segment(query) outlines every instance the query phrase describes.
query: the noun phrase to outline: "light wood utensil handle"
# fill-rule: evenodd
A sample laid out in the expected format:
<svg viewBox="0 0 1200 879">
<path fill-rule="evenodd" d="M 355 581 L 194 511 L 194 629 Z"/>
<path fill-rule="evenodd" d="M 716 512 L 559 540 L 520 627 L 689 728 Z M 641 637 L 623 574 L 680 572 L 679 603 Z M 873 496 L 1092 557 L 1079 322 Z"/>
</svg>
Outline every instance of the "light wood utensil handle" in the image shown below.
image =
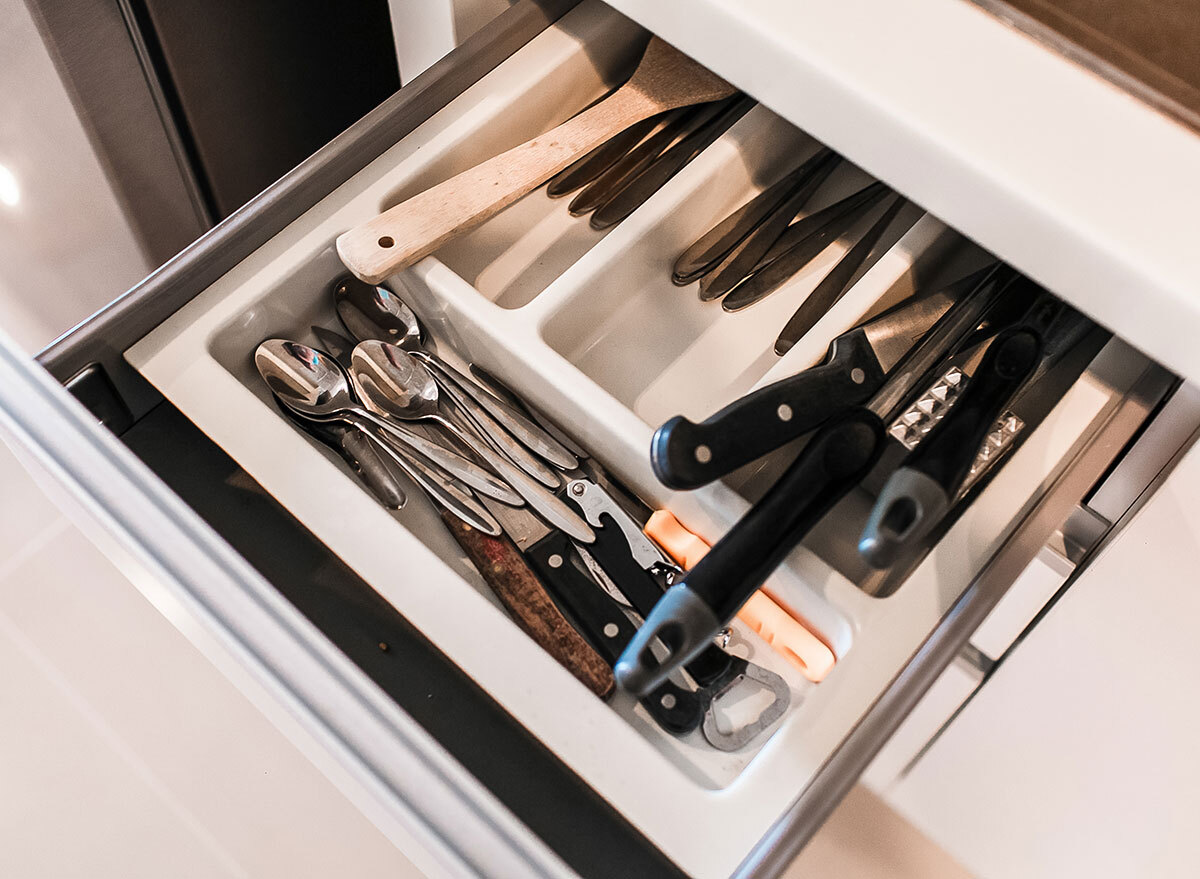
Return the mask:
<svg viewBox="0 0 1200 879">
<path fill-rule="evenodd" d="M 551 130 L 410 198 L 337 238 L 337 250 L 344 264 L 364 282 L 376 284 L 435 250 L 450 238 L 485 221 L 623 129 L 662 110 L 661 105 L 635 89 L 622 88 L 603 101 Z"/>
</svg>

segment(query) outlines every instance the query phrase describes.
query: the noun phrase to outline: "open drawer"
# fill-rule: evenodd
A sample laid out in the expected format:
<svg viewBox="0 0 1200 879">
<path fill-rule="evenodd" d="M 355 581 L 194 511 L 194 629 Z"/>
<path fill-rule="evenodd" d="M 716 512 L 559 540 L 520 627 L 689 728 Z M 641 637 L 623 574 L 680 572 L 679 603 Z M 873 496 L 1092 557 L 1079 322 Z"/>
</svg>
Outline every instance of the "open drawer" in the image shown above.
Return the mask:
<svg viewBox="0 0 1200 879">
<path fill-rule="evenodd" d="M 832 646 L 839 664 L 821 684 L 808 683 L 748 629 L 734 625 L 740 651 L 787 678 L 792 698 L 786 714 L 768 733 L 735 753 L 714 750 L 696 733 L 680 739 L 663 733 L 627 698 L 602 703 L 522 633 L 499 607 L 417 490 L 399 513 L 385 511 L 353 480 L 339 460 L 283 418 L 253 367 L 254 346 L 269 336 L 311 341 L 310 326 L 337 327 L 328 288 L 344 271 L 332 246 L 337 235 L 404 197 L 551 127 L 601 97 L 635 62 L 646 32 L 599 2 L 587 0 L 531 39 L 543 13 L 521 3 L 469 49 L 511 57 L 475 68 L 474 84 L 437 93 L 439 67 L 415 84 L 444 100 L 409 98 L 410 130 L 397 140 L 380 118 L 356 135 L 361 162 L 337 164 L 341 144 L 314 158 L 309 174 L 325 162 L 322 188 L 301 176 L 234 218 L 165 272 L 189 291 L 151 304 L 152 285 L 139 293 L 148 310 L 140 316 L 130 300 L 46 357 L 63 380 L 93 359 L 102 362 L 135 420 L 155 399 L 141 375 L 326 549 L 392 607 L 464 676 L 458 687 L 479 689 L 613 813 L 617 847 L 649 844 L 666 858 L 657 868 L 702 877 L 775 873 L 818 824 L 995 601 L 1117 457 L 1171 387 L 1167 372 L 1119 339 L 1112 339 L 1023 439 L 1021 445 L 892 593 L 877 598 L 878 584 L 846 561 L 838 535 L 857 531 L 855 502 L 841 504 L 768 583 L 769 593 Z M 785 173 L 796 154 L 814 150 L 812 138 L 758 105 L 620 225 L 601 234 L 539 190 L 388 282 L 420 315 L 448 358 L 484 366 L 564 428 L 645 502 L 671 510 L 689 527 L 712 542 L 746 511 L 764 476 L 749 474 L 693 492 L 672 494 L 655 480 L 646 454 L 654 427 L 676 413 L 699 419 L 751 389 L 817 363 L 833 337 L 916 290 L 952 281 L 987 258 L 976 246 L 928 215 L 895 239 L 838 304 L 781 359 L 770 350 L 775 332 L 819 278 L 820 262 L 757 307 L 731 315 L 669 280 L 673 257 L 732 209 Z M 381 789 L 444 841 L 442 855 L 477 872 L 502 874 L 455 831 L 452 804 L 482 816 L 489 796 L 510 803 L 526 795 L 510 790 L 481 791 L 466 782 L 431 808 L 415 790 Z M 614 863 L 590 862 L 559 836 L 551 844 L 581 874 L 614 876 Z M 557 869 L 518 829 L 510 831 L 508 857 Z M 821 198 L 838 198 L 870 177 L 848 166 L 829 179 Z M 567 835 L 592 833 L 564 800 L 558 817 Z M 294 675 L 260 654 L 266 672 L 288 682 Z M 521 778 L 538 797 L 539 767 Z M 365 771 L 394 772 L 359 753 Z M 487 730 L 477 730 L 474 747 L 487 748 Z M 820 258 L 836 260 L 839 244 Z"/>
</svg>

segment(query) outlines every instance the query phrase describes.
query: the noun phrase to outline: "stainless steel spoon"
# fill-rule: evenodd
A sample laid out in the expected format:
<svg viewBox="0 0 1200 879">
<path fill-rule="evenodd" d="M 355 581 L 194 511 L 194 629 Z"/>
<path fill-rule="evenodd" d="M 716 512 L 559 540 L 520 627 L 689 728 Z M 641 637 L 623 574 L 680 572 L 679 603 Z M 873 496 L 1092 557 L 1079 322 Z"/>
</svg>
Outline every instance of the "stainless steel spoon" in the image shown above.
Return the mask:
<svg viewBox="0 0 1200 879">
<path fill-rule="evenodd" d="M 561 488 L 562 480 L 556 471 L 526 449 L 455 381 L 456 372 L 422 347 L 424 336 L 421 325 L 413 312 L 387 289 L 366 284 L 351 276 L 335 282 L 333 289 L 336 309 L 347 329 L 360 341 L 371 340 L 393 342 L 426 362 L 445 394 L 446 414 L 461 427 L 478 435 L 540 482 L 553 490 Z"/>
<path fill-rule="evenodd" d="M 391 423 L 359 405 L 353 395 L 348 376 L 330 355 L 290 340 L 272 339 L 260 344 L 255 353 L 255 362 L 259 372 L 273 393 L 288 407 L 311 419 L 344 421 L 371 433 L 374 428 L 481 492 L 504 502 L 519 505 L 523 501 L 509 486 L 494 475 L 449 449 L 430 441 L 399 425 Z M 410 463 L 387 444 L 381 442 L 380 447 L 402 467 Z"/>
<path fill-rule="evenodd" d="M 409 352 L 420 355 L 451 380 L 475 405 L 474 409 L 481 408 L 505 430 L 531 451 L 561 470 L 573 470 L 578 467 L 578 459 L 545 431 L 512 406 L 490 394 L 473 380 L 452 367 L 435 354 L 416 315 L 400 298 L 383 287 L 367 284 L 351 276 L 335 282 L 333 287 L 335 307 L 343 324 L 357 341 L 376 340 L 390 342 Z M 545 480 L 544 474 L 530 473 L 552 487 L 558 482 Z"/>
<path fill-rule="evenodd" d="M 592 543 L 596 537 L 590 526 L 561 499 L 553 494 L 484 441 L 442 416 L 439 409 L 439 387 L 433 376 L 421 361 L 397 346 L 373 340 L 358 344 L 352 353 L 351 377 L 360 399 L 374 411 L 405 420 L 425 420 L 438 424 L 494 468 L 525 500 L 529 505 L 552 525 L 581 543 Z"/>
</svg>

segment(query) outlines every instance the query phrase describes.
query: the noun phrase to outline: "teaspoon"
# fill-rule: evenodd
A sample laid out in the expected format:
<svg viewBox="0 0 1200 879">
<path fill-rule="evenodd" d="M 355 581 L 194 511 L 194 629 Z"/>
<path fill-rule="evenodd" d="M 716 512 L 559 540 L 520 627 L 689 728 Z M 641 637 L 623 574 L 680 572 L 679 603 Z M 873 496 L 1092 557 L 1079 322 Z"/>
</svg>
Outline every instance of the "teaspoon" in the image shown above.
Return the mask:
<svg viewBox="0 0 1200 879">
<path fill-rule="evenodd" d="M 272 339 L 261 343 L 255 353 L 255 363 L 262 377 L 276 397 L 294 411 L 314 420 L 341 420 L 361 428 L 368 425 L 377 429 L 477 490 L 504 502 L 518 505 L 522 502 L 509 486 L 487 471 L 452 451 L 385 420 L 356 403 L 345 371 L 326 353 L 292 341 Z M 403 467 L 409 463 L 385 442 L 378 445 Z"/>
<path fill-rule="evenodd" d="M 578 467 L 578 459 L 544 430 L 507 403 L 493 396 L 475 382 L 446 363 L 422 341 L 426 335 L 418 317 L 400 298 L 384 287 L 367 284 L 352 276 L 336 281 L 333 288 L 335 307 L 344 326 L 357 341 L 376 340 L 391 343 L 418 356 L 450 381 L 470 399 L 461 401 L 471 414 L 486 427 L 488 415 L 502 428 L 543 459 L 562 470 L 573 470 Z M 557 477 L 547 481 L 545 473 L 531 472 L 539 480 L 553 487 L 558 484 Z M 481 419 L 479 408 L 485 410 Z"/>
<path fill-rule="evenodd" d="M 434 377 L 421 361 L 396 346 L 375 340 L 359 343 L 352 353 L 351 378 L 359 398 L 376 412 L 404 420 L 425 420 L 436 423 L 466 445 L 497 471 L 525 500 L 529 505 L 552 525 L 582 543 L 594 543 L 595 535 L 590 526 L 565 503 L 488 444 L 442 416 L 439 410 L 439 389 Z"/>
</svg>

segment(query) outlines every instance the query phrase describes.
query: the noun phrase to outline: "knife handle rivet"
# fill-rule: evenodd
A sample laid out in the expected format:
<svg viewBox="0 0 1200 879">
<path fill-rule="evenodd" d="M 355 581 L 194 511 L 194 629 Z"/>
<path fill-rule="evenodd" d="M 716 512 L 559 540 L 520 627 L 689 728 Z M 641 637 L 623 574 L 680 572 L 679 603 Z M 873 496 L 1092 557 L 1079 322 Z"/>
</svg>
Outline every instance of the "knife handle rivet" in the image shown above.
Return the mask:
<svg viewBox="0 0 1200 879">
<path fill-rule="evenodd" d="M 549 566 L 556 569 L 561 567 L 564 561 L 562 556 L 558 554 L 553 554 L 547 559 Z"/>
<path fill-rule="evenodd" d="M 856 367 L 851 370 L 850 376 L 852 381 L 856 384 L 862 384 L 865 379 L 865 372 L 860 368 Z"/>
<path fill-rule="evenodd" d="M 609 622 L 603 628 L 603 634 L 609 638 L 614 638 L 619 634 L 620 628 L 614 623 Z"/>
<path fill-rule="evenodd" d="M 697 461 L 702 464 L 708 464 L 712 459 L 712 450 L 706 445 L 702 444 L 695 447 L 694 454 Z"/>
<path fill-rule="evenodd" d="M 674 694 L 670 693 L 666 693 L 661 697 L 660 702 L 661 706 L 665 709 L 670 710 L 674 708 L 676 704 L 676 698 Z"/>
<path fill-rule="evenodd" d="M 790 421 L 793 416 L 793 409 L 787 404 L 780 404 L 777 410 L 777 416 L 781 421 L 786 422 Z"/>
</svg>

